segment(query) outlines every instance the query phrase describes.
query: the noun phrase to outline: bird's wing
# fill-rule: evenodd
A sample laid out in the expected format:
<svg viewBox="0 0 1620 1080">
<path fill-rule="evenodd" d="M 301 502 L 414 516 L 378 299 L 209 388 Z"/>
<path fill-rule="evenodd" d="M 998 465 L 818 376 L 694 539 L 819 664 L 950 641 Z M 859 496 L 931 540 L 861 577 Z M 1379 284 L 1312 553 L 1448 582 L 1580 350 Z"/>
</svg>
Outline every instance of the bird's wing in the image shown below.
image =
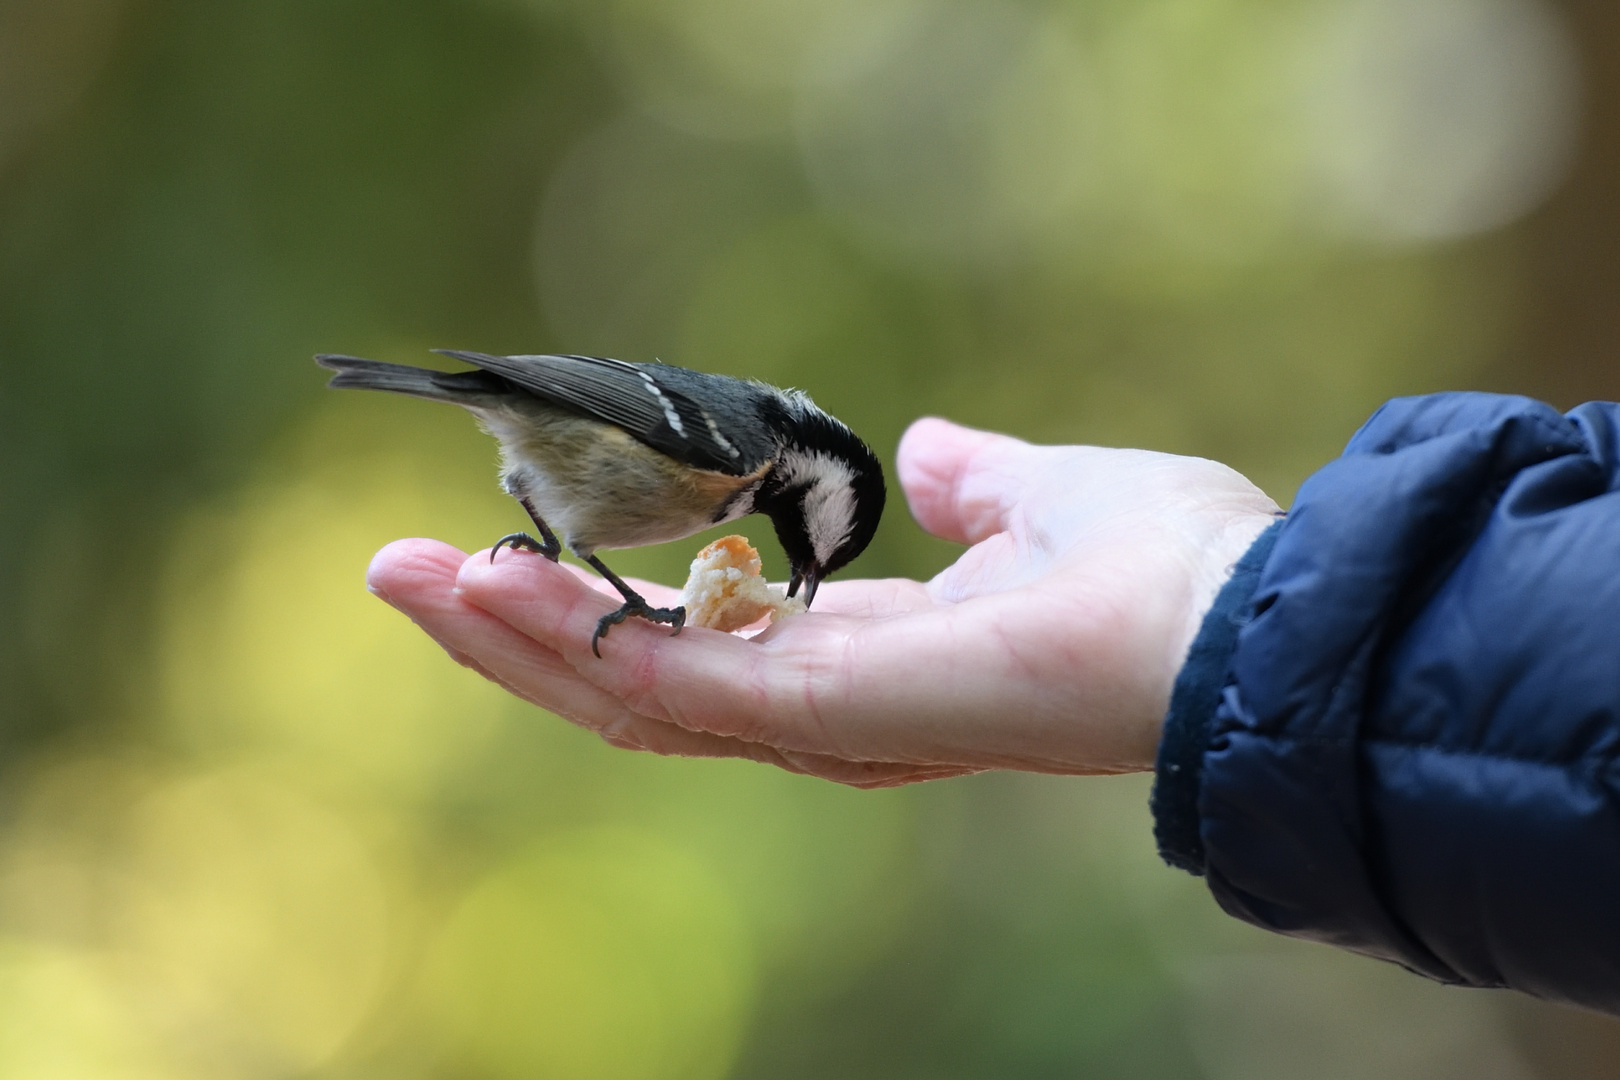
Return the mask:
<svg viewBox="0 0 1620 1080">
<path fill-rule="evenodd" d="M 614 425 L 650 447 L 690 466 L 741 476 L 751 472 L 764 462 L 756 440 L 729 439 L 708 412 L 690 397 L 663 384 L 658 380 L 659 365 L 642 365 L 604 358 L 573 355 L 536 355 L 498 356 L 458 350 L 435 350 L 500 376 L 536 396 Z"/>
</svg>

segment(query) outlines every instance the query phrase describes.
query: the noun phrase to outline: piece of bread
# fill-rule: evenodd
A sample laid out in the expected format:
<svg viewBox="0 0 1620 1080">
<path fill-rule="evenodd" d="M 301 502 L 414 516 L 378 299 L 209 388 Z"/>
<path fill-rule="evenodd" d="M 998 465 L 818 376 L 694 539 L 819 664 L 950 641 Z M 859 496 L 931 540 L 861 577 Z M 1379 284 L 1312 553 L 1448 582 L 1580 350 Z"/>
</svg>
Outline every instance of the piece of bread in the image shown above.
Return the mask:
<svg viewBox="0 0 1620 1080">
<path fill-rule="evenodd" d="M 789 598 L 779 589 L 769 586 L 761 576 L 762 563 L 757 552 L 741 535 L 730 535 L 715 541 L 702 549 L 692 563 L 688 580 L 680 598 L 687 611 L 686 624 L 730 632 L 743 628 L 768 615 L 772 620 L 806 611 L 805 605 L 798 598 Z"/>
</svg>

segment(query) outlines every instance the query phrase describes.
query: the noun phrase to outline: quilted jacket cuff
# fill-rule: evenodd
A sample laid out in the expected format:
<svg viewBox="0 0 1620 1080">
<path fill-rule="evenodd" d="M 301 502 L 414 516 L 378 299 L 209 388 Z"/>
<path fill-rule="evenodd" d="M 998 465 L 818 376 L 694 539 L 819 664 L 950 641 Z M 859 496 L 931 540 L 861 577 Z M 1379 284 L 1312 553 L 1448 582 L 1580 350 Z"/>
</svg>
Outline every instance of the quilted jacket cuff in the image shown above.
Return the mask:
<svg viewBox="0 0 1620 1080">
<path fill-rule="evenodd" d="M 1211 727 L 1230 669 L 1241 629 L 1253 617 L 1251 602 L 1260 576 L 1283 524 L 1281 519 L 1267 528 L 1243 555 L 1203 621 L 1175 683 L 1157 756 L 1155 780 L 1150 800 L 1158 851 L 1166 863 L 1202 877 L 1206 863 L 1198 807 L 1203 758 L 1211 737 Z"/>
</svg>

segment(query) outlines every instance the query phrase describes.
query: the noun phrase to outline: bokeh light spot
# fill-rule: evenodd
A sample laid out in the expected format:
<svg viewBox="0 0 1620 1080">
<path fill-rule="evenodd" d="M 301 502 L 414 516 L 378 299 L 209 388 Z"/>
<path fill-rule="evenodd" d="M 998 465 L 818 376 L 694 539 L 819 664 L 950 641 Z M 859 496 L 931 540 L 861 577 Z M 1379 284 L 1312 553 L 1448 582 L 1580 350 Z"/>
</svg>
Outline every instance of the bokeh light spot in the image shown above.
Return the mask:
<svg viewBox="0 0 1620 1080">
<path fill-rule="evenodd" d="M 90 954 L 0 937 L 0 1063 L 0 1076 L 27 1080 L 190 1080 L 193 1076 L 166 1060 L 106 969 L 104 960 Z"/>
<path fill-rule="evenodd" d="M 698 860 L 650 834 L 601 827 L 562 835 L 543 842 L 490 875 L 472 890 L 449 920 L 435 950 L 427 991 L 432 1015 L 456 1046 L 484 1070 L 497 1077 L 569 1080 L 719 1080 L 731 1065 L 752 1000 L 752 968 L 746 938 L 732 899 Z"/>
<path fill-rule="evenodd" d="M 1304 97 L 1311 148 L 1340 228 L 1384 242 L 1409 243 L 1449 239 L 1499 227 L 1535 208 L 1564 176 L 1575 148 L 1576 52 L 1560 13 L 1539 0 L 1354 0 L 1327 8 L 1319 22 L 1321 62 Z"/>
<path fill-rule="evenodd" d="M 165 653 L 163 714 L 179 736 L 194 747 L 247 746 L 341 766 L 350 783 L 423 793 L 431 780 L 475 752 L 502 713 L 506 699 L 496 688 L 452 663 L 402 617 L 365 592 L 363 572 L 374 552 L 389 540 L 412 533 L 464 538 L 469 547 L 492 540 L 521 522 L 521 510 L 503 517 L 499 511 L 510 502 L 496 490 L 493 449 L 461 410 L 376 395 L 348 394 L 317 415 L 273 471 L 227 507 L 197 516 L 175 555 Z M 462 440 L 485 440 L 477 457 L 462 452 Z"/>
<path fill-rule="evenodd" d="M 111 943 L 121 976 L 142 1017 L 208 1074 L 218 1075 L 251 1062 L 289 1074 L 330 1060 L 365 1015 L 379 984 L 387 945 L 388 917 L 382 882 L 358 835 L 340 818 L 293 789 L 247 771 L 230 770 L 167 785 L 131 809 L 126 854 L 112 888 Z"/>
</svg>

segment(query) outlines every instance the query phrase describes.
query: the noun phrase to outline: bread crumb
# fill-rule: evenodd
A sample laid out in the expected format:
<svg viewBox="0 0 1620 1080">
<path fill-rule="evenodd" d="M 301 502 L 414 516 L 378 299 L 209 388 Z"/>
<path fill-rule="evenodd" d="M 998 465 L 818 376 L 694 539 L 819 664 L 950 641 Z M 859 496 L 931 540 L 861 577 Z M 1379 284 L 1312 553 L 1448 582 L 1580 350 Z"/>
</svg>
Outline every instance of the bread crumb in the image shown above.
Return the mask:
<svg viewBox="0 0 1620 1080">
<path fill-rule="evenodd" d="M 805 605 L 797 598 L 788 598 L 780 588 L 769 586 L 761 576 L 762 564 L 758 553 L 742 535 L 730 535 L 717 540 L 702 549 L 692 563 L 681 601 L 687 612 L 687 624 L 731 632 L 746 627 L 769 614 L 772 620 L 805 612 Z"/>
</svg>

